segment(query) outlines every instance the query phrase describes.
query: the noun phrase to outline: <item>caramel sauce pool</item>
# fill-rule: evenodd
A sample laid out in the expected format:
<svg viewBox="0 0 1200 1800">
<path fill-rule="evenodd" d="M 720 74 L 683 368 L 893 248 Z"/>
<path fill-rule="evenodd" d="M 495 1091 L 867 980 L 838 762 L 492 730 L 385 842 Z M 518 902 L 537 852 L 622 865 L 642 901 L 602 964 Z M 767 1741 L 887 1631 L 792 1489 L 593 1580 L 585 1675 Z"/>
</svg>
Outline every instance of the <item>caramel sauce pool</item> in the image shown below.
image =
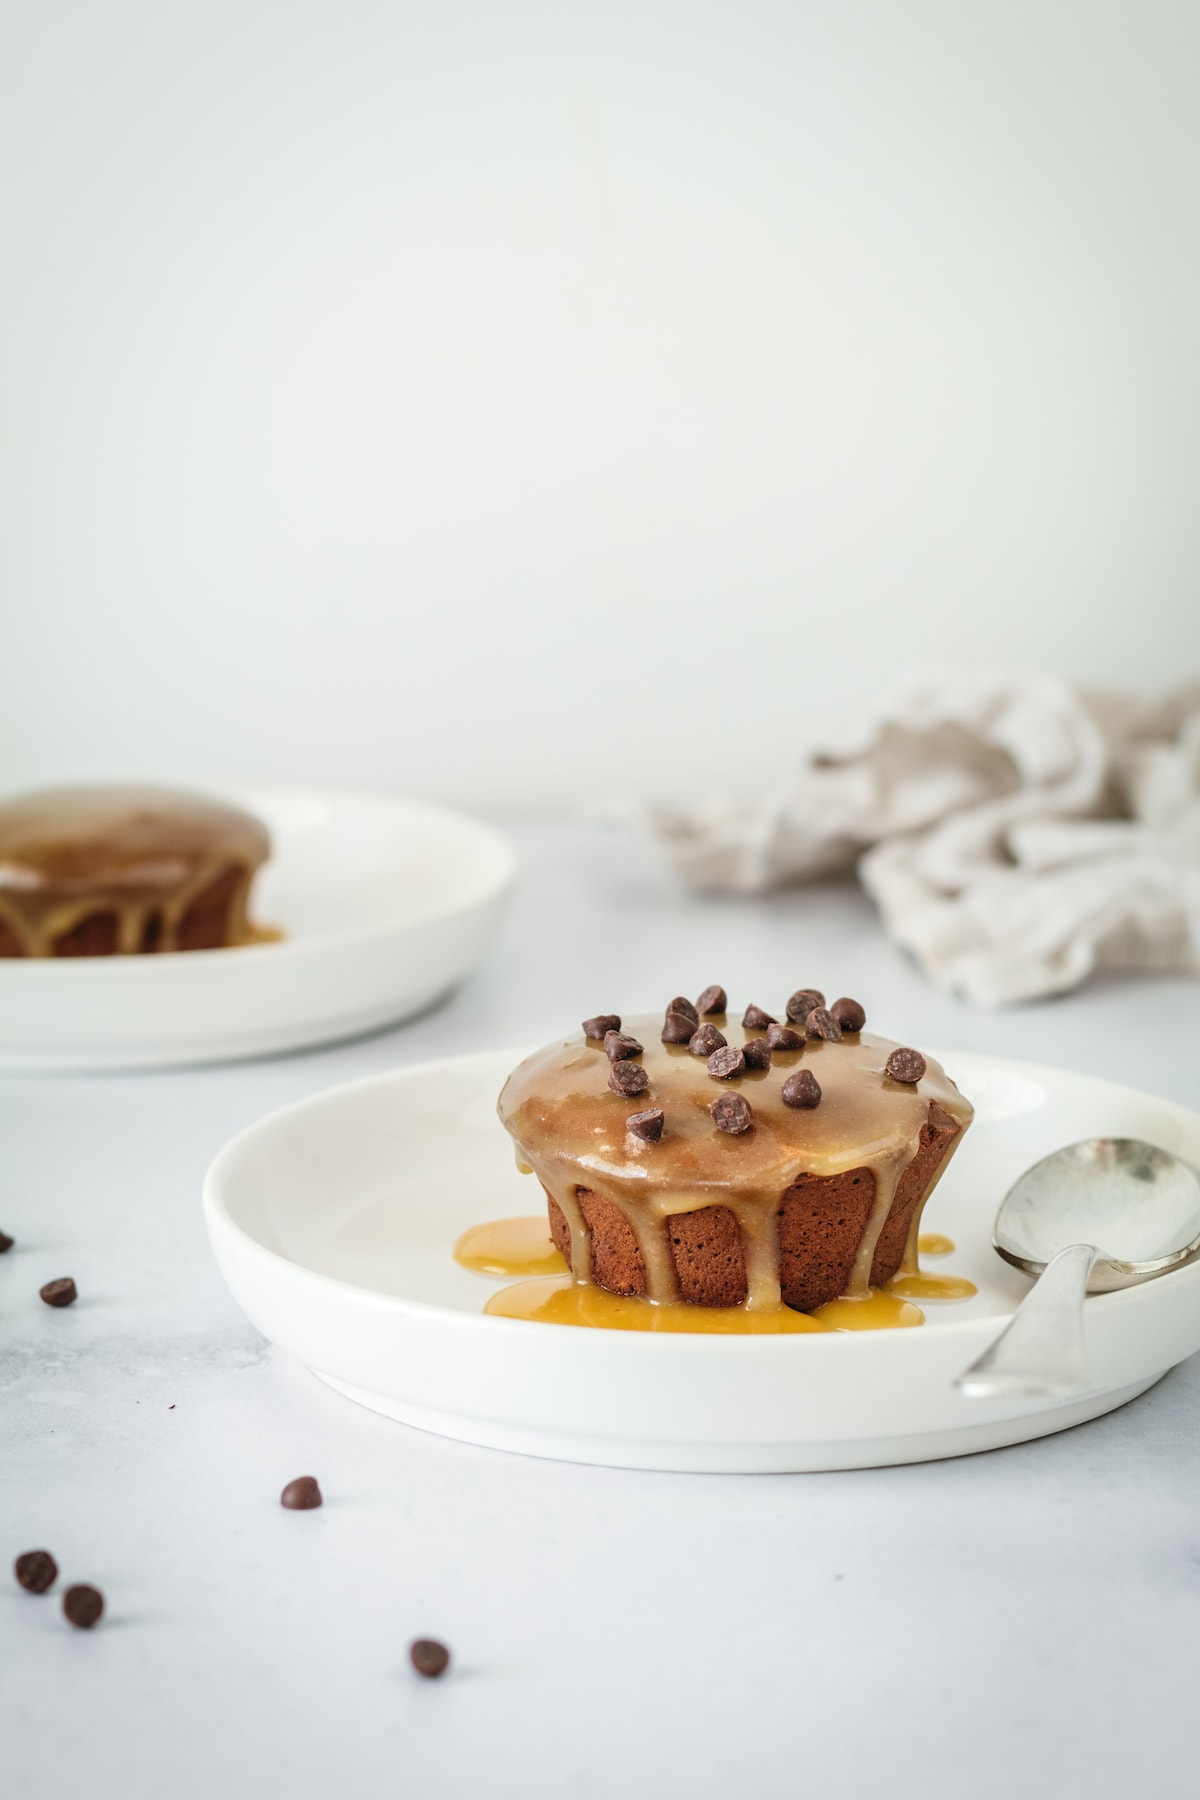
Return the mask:
<svg viewBox="0 0 1200 1800">
<path fill-rule="evenodd" d="M 810 1315 L 782 1306 L 761 1309 L 700 1307 L 677 1302 L 655 1303 L 642 1298 L 617 1296 L 588 1282 L 574 1282 L 552 1241 L 543 1215 L 502 1219 L 473 1227 L 459 1238 L 453 1254 L 461 1266 L 486 1274 L 519 1278 L 490 1298 L 483 1311 L 491 1316 L 604 1329 L 754 1335 L 913 1328 L 924 1323 L 924 1315 L 912 1300 L 962 1300 L 977 1292 L 973 1284 L 961 1277 L 899 1274 L 884 1290 L 871 1289 L 864 1297 L 841 1296 Z M 920 1248 L 928 1254 L 945 1254 L 954 1247 L 947 1238 L 933 1239 L 947 1250 Z"/>
<path fill-rule="evenodd" d="M 952 1301 L 969 1299 L 978 1292 L 976 1286 L 966 1278 L 952 1276 L 932 1275 L 919 1271 L 913 1274 L 899 1273 L 888 1285 L 888 1290 L 891 1294 L 912 1300 Z"/>
<path fill-rule="evenodd" d="M 508 1218 L 472 1227 L 459 1238 L 454 1248 L 454 1258 L 464 1267 L 487 1274 L 516 1277 L 566 1275 L 565 1262 L 551 1240 L 546 1217 Z"/>
<path fill-rule="evenodd" d="M 676 1302 L 655 1303 L 639 1297 L 619 1297 L 589 1282 L 576 1282 L 565 1272 L 559 1276 L 519 1282 L 496 1293 L 483 1309 L 488 1315 L 549 1323 L 620 1330 L 732 1334 L 822 1333 L 827 1328 L 814 1318 L 785 1307 L 753 1312 L 744 1307 L 710 1308 Z"/>
</svg>

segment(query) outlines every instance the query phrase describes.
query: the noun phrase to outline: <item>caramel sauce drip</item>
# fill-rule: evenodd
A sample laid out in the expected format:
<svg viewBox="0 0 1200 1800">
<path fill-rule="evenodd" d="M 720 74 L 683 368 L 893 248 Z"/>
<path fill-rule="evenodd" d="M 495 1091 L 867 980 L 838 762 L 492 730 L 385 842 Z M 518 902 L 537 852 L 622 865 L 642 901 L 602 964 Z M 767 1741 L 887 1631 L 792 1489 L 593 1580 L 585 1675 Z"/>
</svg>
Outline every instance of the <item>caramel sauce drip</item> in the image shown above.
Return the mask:
<svg viewBox="0 0 1200 1800">
<path fill-rule="evenodd" d="M 575 1270 L 590 1267 L 589 1235 L 576 1199 L 576 1188 L 595 1188 L 620 1209 L 635 1236 L 645 1262 L 649 1300 L 661 1306 L 678 1302 L 677 1280 L 664 1224 L 672 1215 L 718 1204 L 732 1210 L 741 1233 L 749 1290 L 747 1309 L 774 1314 L 780 1307 L 777 1215 L 782 1194 L 803 1174 L 826 1176 L 866 1167 L 874 1174 L 875 1196 L 855 1256 L 846 1294 L 861 1300 L 870 1295 L 870 1268 L 902 1174 L 917 1152 L 933 1101 L 964 1128 L 973 1110 L 935 1060 L 917 1085 L 895 1082 L 883 1070 L 894 1043 L 865 1032 L 834 1042 L 807 1040 L 802 1050 L 775 1052 L 771 1070 L 749 1070 L 730 1084 L 709 1077 L 704 1059 L 660 1040 L 660 1016 L 626 1018 L 622 1029 L 642 1042 L 649 1089 L 631 1098 L 607 1088 L 610 1065 L 602 1044 L 578 1035 L 538 1051 L 513 1071 L 500 1095 L 498 1114 L 515 1141 L 519 1162 L 533 1171 L 568 1221 Z M 753 1109 L 753 1129 L 736 1137 L 717 1130 L 707 1110 L 712 1100 L 729 1086 L 742 1093 Z M 821 1103 L 812 1110 L 789 1108 L 780 1097 L 784 1077 L 801 1066 L 813 1071 L 822 1089 Z M 652 1105 L 664 1108 L 666 1125 L 660 1142 L 647 1143 L 624 1130 L 626 1116 Z M 918 1206 L 909 1235 L 901 1274 L 917 1278 Z M 730 1044 L 740 1047 L 758 1033 L 724 1019 L 717 1022 Z"/>
<path fill-rule="evenodd" d="M 190 908 L 219 880 L 232 877 L 223 913 L 222 944 L 264 941 L 264 929 L 250 925 L 245 914 L 252 877 L 270 853 L 270 838 L 263 823 L 237 807 L 168 789 L 94 786 L 51 790 L 0 803 L 0 931 L 17 945 L 16 955 L 54 957 L 59 940 L 96 919 L 116 921 L 105 949 L 122 954 L 178 949 L 177 933 Z"/>
</svg>

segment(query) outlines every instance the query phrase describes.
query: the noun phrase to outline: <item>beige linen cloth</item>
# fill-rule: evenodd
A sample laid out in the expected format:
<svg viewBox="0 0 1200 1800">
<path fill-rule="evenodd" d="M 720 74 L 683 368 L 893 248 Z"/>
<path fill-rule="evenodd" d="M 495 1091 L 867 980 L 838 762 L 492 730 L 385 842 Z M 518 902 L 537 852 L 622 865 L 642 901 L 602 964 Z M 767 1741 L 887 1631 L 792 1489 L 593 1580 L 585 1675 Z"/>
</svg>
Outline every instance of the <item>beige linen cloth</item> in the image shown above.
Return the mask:
<svg viewBox="0 0 1200 1800">
<path fill-rule="evenodd" d="M 1038 671 L 980 674 L 941 668 L 905 676 L 846 743 L 810 756 L 802 767 L 753 807 L 651 808 L 653 829 L 681 875 L 698 889 L 749 894 L 855 867 L 878 905 L 886 928 L 936 982 L 975 1002 L 997 1005 L 1069 990 L 1097 970 L 1200 973 L 1200 681 L 1150 703 L 1126 695 L 1082 693 Z"/>
</svg>

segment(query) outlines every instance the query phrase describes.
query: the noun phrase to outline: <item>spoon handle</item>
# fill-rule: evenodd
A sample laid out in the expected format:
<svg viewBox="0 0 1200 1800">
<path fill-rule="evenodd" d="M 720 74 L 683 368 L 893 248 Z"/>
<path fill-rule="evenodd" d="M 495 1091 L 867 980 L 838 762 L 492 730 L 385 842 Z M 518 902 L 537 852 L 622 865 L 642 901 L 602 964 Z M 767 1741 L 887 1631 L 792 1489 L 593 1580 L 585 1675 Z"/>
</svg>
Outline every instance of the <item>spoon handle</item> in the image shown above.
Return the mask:
<svg viewBox="0 0 1200 1800">
<path fill-rule="evenodd" d="M 992 1345 L 953 1381 L 954 1388 L 968 1397 L 1028 1396 L 1033 1397 L 1066 1397 L 1082 1393 L 1090 1386 L 1083 1340 L 1083 1304 L 1091 1272 L 1099 1254 L 1093 1246 L 1078 1244 L 1061 1249 L 1051 1260 Z"/>
</svg>

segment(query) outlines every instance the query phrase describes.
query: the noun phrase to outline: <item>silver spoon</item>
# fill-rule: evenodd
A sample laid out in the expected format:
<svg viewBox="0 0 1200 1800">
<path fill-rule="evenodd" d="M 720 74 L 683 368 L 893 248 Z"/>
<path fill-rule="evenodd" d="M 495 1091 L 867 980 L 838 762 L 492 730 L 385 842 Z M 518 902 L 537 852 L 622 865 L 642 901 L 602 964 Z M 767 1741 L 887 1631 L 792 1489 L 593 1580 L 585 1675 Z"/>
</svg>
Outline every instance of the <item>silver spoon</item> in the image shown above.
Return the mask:
<svg viewBox="0 0 1200 1800">
<path fill-rule="evenodd" d="M 1090 1385 L 1084 1346 L 1083 1304 L 1086 1293 L 1114 1290 L 1148 1280 L 1178 1265 L 1200 1246 L 1200 1177 L 1191 1167 L 1161 1148 L 1131 1138 L 1092 1138 L 1054 1152 L 1022 1175 L 1002 1200 L 993 1231 L 993 1246 L 1004 1259 L 1038 1278 L 996 1340 L 952 1385 L 970 1397 L 1014 1396 L 1065 1397 L 1084 1393 Z"/>
</svg>

